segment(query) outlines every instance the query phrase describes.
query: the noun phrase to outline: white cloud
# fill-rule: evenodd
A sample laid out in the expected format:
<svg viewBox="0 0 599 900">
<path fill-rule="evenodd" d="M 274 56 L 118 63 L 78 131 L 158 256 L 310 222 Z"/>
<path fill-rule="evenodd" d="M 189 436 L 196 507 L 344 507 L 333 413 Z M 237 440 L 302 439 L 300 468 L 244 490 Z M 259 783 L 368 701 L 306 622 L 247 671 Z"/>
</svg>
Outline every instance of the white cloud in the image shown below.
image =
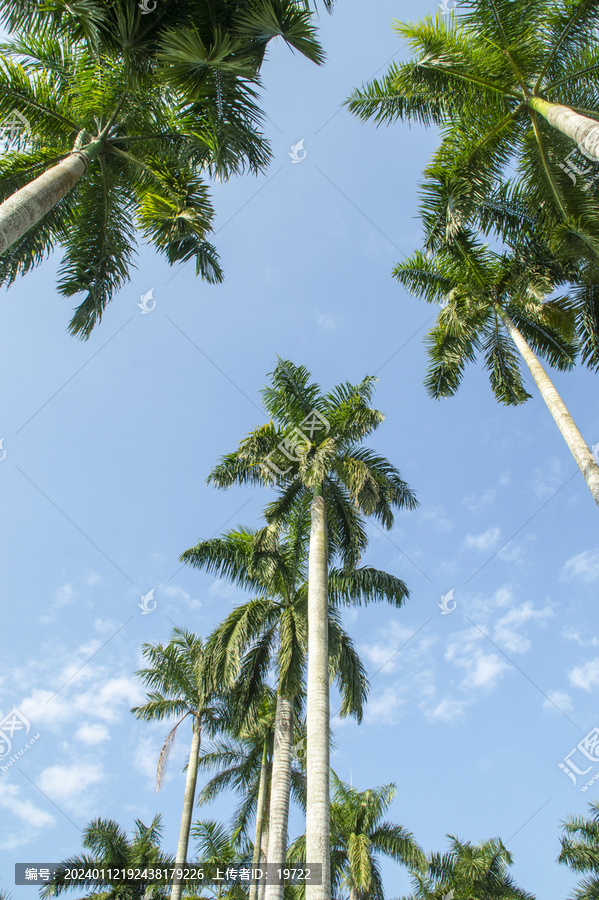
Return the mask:
<svg viewBox="0 0 599 900">
<path fill-rule="evenodd" d="M 459 685 L 462 690 L 471 691 L 477 689 L 489 690 L 495 687 L 499 678 L 509 667 L 496 653 L 485 653 L 480 647 L 478 642 L 484 639 L 484 636 L 478 628 L 472 628 L 455 635 L 449 644 L 445 656 L 446 660 L 465 670 L 466 674 Z"/>
<path fill-rule="evenodd" d="M 101 582 L 101 577 L 98 573 L 93 573 L 85 578 L 86 583 L 90 586 L 94 586 Z"/>
<path fill-rule="evenodd" d="M 0 781 L 0 807 L 9 811 L 32 827 L 39 829 L 55 823 L 55 817 L 49 813 L 36 807 L 30 800 L 24 799 L 20 799 L 20 787 Z"/>
<path fill-rule="evenodd" d="M 540 610 L 534 609 L 531 602 L 527 601 L 520 606 L 509 611 L 495 623 L 493 636 L 495 641 L 502 644 L 508 652 L 519 653 L 527 652 L 531 645 L 530 640 L 524 638 L 516 632 L 515 628 L 529 621 L 543 621 L 554 614 L 549 604 Z"/>
<path fill-rule="evenodd" d="M 534 471 L 531 482 L 533 490 L 537 497 L 544 498 L 551 496 L 564 484 L 565 479 L 564 470 L 561 462 L 555 457 L 551 457 L 547 461 L 543 469 L 539 468 Z"/>
<path fill-rule="evenodd" d="M 78 595 L 71 583 L 68 583 L 59 587 L 55 592 L 55 600 L 53 604 L 55 608 L 60 608 L 73 602 Z"/>
<path fill-rule="evenodd" d="M 451 698 L 445 698 L 433 708 L 425 711 L 425 716 L 429 722 L 452 722 L 464 718 L 464 710 L 467 705 L 466 701 L 462 701 Z"/>
<path fill-rule="evenodd" d="M 420 517 L 422 521 L 431 523 L 431 524 L 437 531 L 446 533 L 453 531 L 453 524 L 447 515 L 443 505 L 439 504 L 438 506 L 425 508 L 420 513 Z"/>
<path fill-rule="evenodd" d="M 569 679 L 572 686 L 580 688 L 587 691 L 591 691 L 595 687 L 599 686 L 599 657 L 598 657 L 582 665 L 574 668 L 569 674 Z"/>
<path fill-rule="evenodd" d="M 411 629 L 401 625 L 392 620 L 380 633 L 385 636 L 382 641 L 360 646 L 360 651 L 369 662 L 374 672 L 381 669 L 386 675 L 390 674 L 397 669 L 400 659 L 400 650 L 409 643 L 415 632 Z M 412 650 L 420 646 L 416 643 Z"/>
<path fill-rule="evenodd" d="M 37 782 L 40 789 L 60 807 L 61 804 L 77 812 L 84 811 L 92 798 L 89 789 L 105 780 L 105 776 L 100 764 L 79 762 L 68 765 L 55 765 L 45 768 L 38 777 Z"/>
<path fill-rule="evenodd" d="M 584 583 L 591 583 L 599 578 L 599 551 L 586 550 L 570 558 L 565 564 L 561 572 L 560 580 L 565 581 L 571 581 L 576 578 L 580 578 Z"/>
<path fill-rule="evenodd" d="M 94 745 L 110 738 L 110 732 L 105 726 L 98 723 L 86 723 L 81 725 L 75 734 L 75 738 L 87 744 Z"/>
<path fill-rule="evenodd" d="M 317 317 L 317 324 L 319 328 L 322 332 L 331 332 L 337 330 L 337 321 L 332 316 L 328 314 L 320 313 Z"/>
<path fill-rule="evenodd" d="M 497 491 L 493 488 L 488 488 L 479 496 L 472 494 L 466 496 L 462 501 L 468 510 L 473 512 L 477 512 L 491 505 L 497 495 Z"/>
<path fill-rule="evenodd" d="M 400 707 L 407 701 L 401 695 L 397 685 L 386 687 L 383 691 L 369 698 L 365 711 L 364 720 L 366 724 L 394 724 L 398 721 Z"/>
<path fill-rule="evenodd" d="M 135 750 L 133 759 L 136 771 L 144 775 L 155 785 L 158 759 L 164 738 L 144 736 L 140 738 Z"/>
<path fill-rule="evenodd" d="M 543 703 L 543 708 L 556 713 L 563 712 L 567 712 L 571 710 L 573 705 L 570 695 L 564 692 L 556 691 L 552 691 L 547 694 L 548 698 Z"/>
<path fill-rule="evenodd" d="M 70 721 L 79 721 L 82 716 L 97 718 L 110 723 L 117 721 L 121 713 L 128 712 L 130 707 L 141 703 L 145 695 L 141 686 L 133 676 L 122 676 L 107 677 L 103 670 L 94 669 L 90 665 L 86 674 L 86 681 L 93 681 L 90 686 L 78 693 L 73 690 L 80 682 L 73 682 L 55 694 L 52 690 L 36 688 L 17 705 L 35 728 L 45 727 L 52 731 L 63 730 L 63 726 Z"/>
<path fill-rule="evenodd" d="M 525 556 L 528 545 L 535 540 L 535 536 L 529 534 L 517 540 L 513 538 L 498 551 L 498 557 L 504 561 L 509 562 L 521 562 Z"/>
<path fill-rule="evenodd" d="M 464 542 L 464 546 L 468 548 L 472 547 L 481 552 L 489 551 L 497 545 L 500 537 L 500 529 L 497 527 L 493 527 L 478 535 L 467 535 Z"/>
<path fill-rule="evenodd" d="M 189 593 L 177 585 L 160 586 L 160 592 L 170 599 L 183 601 L 188 607 L 188 608 L 193 610 L 201 608 L 202 604 L 201 601 L 192 598 Z"/>
<path fill-rule="evenodd" d="M 590 638 L 586 640 L 580 636 L 579 631 L 569 628 L 565 628 L 561 635 L 568 640 L 573 640 L 581 646 L 599 646 L 599 639 L 595 637 Z"/>
</svg>

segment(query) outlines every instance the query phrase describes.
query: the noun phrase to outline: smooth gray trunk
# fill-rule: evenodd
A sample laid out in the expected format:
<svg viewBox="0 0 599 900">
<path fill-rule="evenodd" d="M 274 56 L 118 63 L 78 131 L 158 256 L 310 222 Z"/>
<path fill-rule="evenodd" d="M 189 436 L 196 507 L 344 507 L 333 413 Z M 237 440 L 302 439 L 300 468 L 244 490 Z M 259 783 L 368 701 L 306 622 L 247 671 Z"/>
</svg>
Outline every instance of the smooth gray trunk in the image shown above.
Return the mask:
<svg viewBox="0 0 599 900">
<path fill-rule="evenodd" d="M 312 502 L 309 559 L 308 599 L 308 660 L 307 683 L 307 802 L 306 825 L 306 862 L 308 866 L 318 864 L 322 865 L 322 885 L 306 884 L 306 900 L 330 900 L 330 829 L 329 766 L 329 665 L 328 642 L 328 605 L 326 511 L 321 489 L 316 488 Z"/>
<path fill-rule="evenodd" d="M 198 760 L 201 738 L 199 723 L 194 719 L 193 733 L 187 770 L 179 837 L 176 854 L 175 865 L 179 866 L 186 862 L 196 788 L 198 765 Z M 174 880 L 171 889 L 171 900 L 180 900 L 184 884 Z"/>
<path fill-rule="evenodd" d="M 278 694 L 276 710 L 269 821 L 268 863 L 283 866 L 286 862 L 289 807 L 294 722 L 292 701 Z M 284 883 L 266 885 L 265 900 L 283 900 Z"/>
<path fill-rule="evenodd" d="M 267 791 L 267 772 L 268 768 L 267 757 L 267 741 L 265 737 L 262 757 L 257 804 L 254 844 L 252 866 L 254 870 L 260 867 L 261 842 L 264 823 Z M 249 900 L 257 900 L 258 890 L 258 882 L 250 882 Z"/>
<path fill-rule="evenodd" d="M 261 849 L 261 863 L 265 865 L 262 866 L 264 872 L 264 867 L 267 862 L 267 855 L 269 839 L 269 823 L 265 823 L 263 827 L 262 837 L 260 851 Z M 258 900 L 265 900 L 266 881 L 263 877 L 258 886 Z"/>
<path fill-rule="evenodd" d="M 595 501 L 599 506 L 599 468 L 583 438 L 555 387 L 536 356 L 519 330 L 505 311 L 497 307 L 499 313 L 507 329 L 523 358 L 549 410 L 565 440 L 584 478 Z"/>
<path fill-rule="evenodd" d="M 0 256 L 43 218 L 76 184 L 85 174 L 90 162 L 101 148 L 102 142 L 96 141 L 83 150 L 76 150 L 59 163 L 13 194 L 0 204 Z"/>
<path fill-rule="evenodd" d="M 533 97 L 528 99 L 528 105 L 542 115 L 550 124 L 577 144 L 583 153 L 592 159 L 599 160 L 599 122 L 575 112 L 569 107 L 549 102 L 540 98 Z"/>
</svg>

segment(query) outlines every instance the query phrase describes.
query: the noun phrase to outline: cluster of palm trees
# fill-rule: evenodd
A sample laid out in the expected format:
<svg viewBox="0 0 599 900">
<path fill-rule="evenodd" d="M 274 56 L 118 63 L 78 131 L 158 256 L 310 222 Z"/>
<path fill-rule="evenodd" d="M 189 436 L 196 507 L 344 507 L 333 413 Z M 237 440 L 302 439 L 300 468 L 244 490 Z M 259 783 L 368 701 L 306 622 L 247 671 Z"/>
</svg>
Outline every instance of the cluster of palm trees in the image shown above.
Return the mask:
<svg viewBox="0 0 599 900">
<path fill-rule="evenodd" d="M 595 501 L 599 504 L 599 467 L 536 354 L 560 370 L 571 369 L 578 354 L 593 371 L 599 367 L 599 181 L 580 177 L 599 161 L 599 98 L 597 74 L 599 55 L 599 6 L 592 0 L 472 0 L 456 4 L 449 14 L 438 13 L 415 24 L 394 24 L 413 52 L 411 61 L 391 65 L 385 76 L 354 91 L 346 104 L 359 118 L 380 124 L 403 120 L 438 126 L 442 140 L 425 170 L 421 196 L 421 218 L 425 234 L 424 248 L 397 265 L 393 273 L 399 282 L 426 301 L 442 304 L 436 323 L 428 336 L 429 369 L 425 383 L 431 397 L 451 396 L 458 390 L 466 364 L 481 355 L 495 396 L 501 403 L 518 404 L 528 399 L 516 353 L 520 354 L 570 449 Z"/>
<path fill-rule="evenodd" d="M 144 667 L 136 673 L 147 690 L 146 702 L 131 711 L 140 720 L 172 723 L 157 762 L 157 789 L 161 786 L 174 737 L 187 720 L 191 734 L 178 843 L 174 857 L 162 852 L 159 816 L 148 826 L 137 820 L 131 839 L 113 820 L 96 819 L 85 829 L 83 845 L 92 854 L 66 859 L 43 891 L 44 897 L 90 885 L 89 878 L 67 879 L 66 870 L 138 868 L 143 874 L 130 880 L 103 878 L 95 884 L 90 896 L 181 900 L 181 896 L 236 900 L 304 900 L 312 893 L 328 899 L 385 900 L 379 856 L 385 855 L 408 869 L 414 886 L 409 900 L 446 900 L 448 895 L 473 900 L 535 900 L 511 877 L 512 856 L 499 838 L 473 844 L 449 835 L 449 851 L 426 855 L 410 830 L 383 818 L 397 791 L 394 783 L 363 791 L 341 781 L 330 768 L 329 685 L 336 680 L 341 700 L 339 714 L 361 720 L 368 691 L 366 672 L 340 617 L 340 607 L 383 600 L 401 609 L 410 593 L 399 577 L 360 563 L 367 546 L 366 518 L 373 515 L 386 529 L 392 527 L 394 510 L 416 506 L 415 496 L 396 468 L 363 443 L 384 418 L 371 404 L 374 380 L 341 384 L 325 394 L 306 369 L 280 358 L 262 395 L 270 421 L 247 435 L 233 452 L 224 456 L 210 473 L 208 481 L 223 488 L 252 482 L 273 490 L 260 527 L 239 527 L 198 543 L 180 555 L 184 563 L 229 581 L 252 597 L 235 607 L 205 640 L 185 628 L 175 628 L 167 644 L 143 644 Z M 142 875 L 149 869 L 179 867 L 194 861 L 213 872 L 218 868 L 320 865 L 323 883 L 299 885 L 259 881 L 206 883 Z M 599 890 L 599 804 L 591 804 L 592 819 L 575 818 L 566 823 L 559 861 L 592 876 L 581 883 L 575 900 L 593 900 Z M 193 822 L 195 805 L 208 803 L 224 791 L 232 791 L 240 800 L 230 825 L 204 819 Z M 290 800 L 305 812 L 306 834 L 288 843 Z M 211 775 L 198 791 L 199 773 Z"/>
<path fill-rule="evenodd" d="M 208 481 L 220 489 L 256 484 L 272 492 L 259 527 L 240 527 L 196 544 L 180 556 L 185 564 L 229 580 L 250 594 L 205 640 L 185 628 L 175 629 L 168 643 L 142 647 L 147 666 L 138 673 L 148 690 L 147 702 L 131 711 L 141 720 L 172 723 L 157 763 L 160 787 L 175 734 L 186 720 L 192 728 L 179 837 L 174 857 L 162 852 L 160 818 L 127 834 L 115 821 L 96 819 L 84 830 L 86 855 L 67 860 L 44 891 L 45 896 L 86 885 L 66 879 L 65 868 L 176 866 L 196 857 L 203 863 L 308 863 L 321 867 L 322 883 L 213 885 L 213 897 L 283 900 L 286 894 L 321 900 L 348 893 L 350 900 L 384 900 L 377 854 L 384 853 L 411 871 L 414 900 L 484 898 L 533 900 L 510 876 L 511 854 L 498 838 L 473 845 L 451 836 L 449 852 L 426 855 L 408 829 L 382 820 L 396 789 L 390 784 L 360 792 L 330 773 L 330 683 L 336 681 L 341 697 L 340 715 L 361 719 L 368 691 L 365 669 L 341 620 L 341 607 L 383 600 L 400 609 L 410 594 L 401 578 L 363 564 L 369 516 L 390 530 L 396 511 L 415 509 L 416 497 L 395 466 L 364 444 L 384 418 L 372 405 L 373 377 L 324 393 L 305 368 L 280 358 L 262 395 L 268 418 L 216 464 Z M 397 265 L 393 274 L 403 286 L 441 308 L 428 340 L 430 365 L 425 384 L 433 398 L 456 393 L 466 364 L 481 354 L 497 400 L 515 405 L 528 399 L 516 351 L 520 353 L 599 505 L 599 467 L 536 355 L 559 370 L 572 369 L 578 354 L 593 370 L 599 368 L 599 187 L 577 180 L 566 160 L 577 148 L 586 158 L 599 159 L 599 41 L 597 0 L 468 0 L 452 13 L 397 27 L 415 56 L 353 94 L 347 105 L 357 116 L 381 123 L 405 118 L 440 128 L 440 144 L 425 171 L 421 212 L 425 235 L 424 248 Z M 161 0 L 150 16 L 136 0 L 46 0 L 4 0 L 0 21 L 12 34 L 0 47 L 0 121 L 17 111 L 30 125 L 0 156 L 0 284 L 9 285 L 59 247 L 64 251 L 58 286 L 64 297 L 80 296 L 68 330 L 86 339 L 129 276 L 139 235 L 172 264 L 194 259 L 198 276 L 211 283 L 223 278 L 217 251 L 209 240 L 214 213 L 207 181 L 266 169 L 271 151 L 261 131 L 260 74 L 269 42 L 278 37 L 317 64 L 324 60 L 308 0 Z M 599 805 L 591 803 L 591 818 L 568 821 L 559 861 L 589 876 L 578 888 L 577 900 L 599 897 Z M 101 897 L 196 897 L 198 884 L 137 881 L 99 885 Z M 193 820 L 196 801 L 207 802 L 227 788 L 240 798 L 232 825 Z M 288 844 L 290 799 L 306 811 L 305 835 Z M 198 793 L 198 773 L 214 773 Z"/>
</svg>

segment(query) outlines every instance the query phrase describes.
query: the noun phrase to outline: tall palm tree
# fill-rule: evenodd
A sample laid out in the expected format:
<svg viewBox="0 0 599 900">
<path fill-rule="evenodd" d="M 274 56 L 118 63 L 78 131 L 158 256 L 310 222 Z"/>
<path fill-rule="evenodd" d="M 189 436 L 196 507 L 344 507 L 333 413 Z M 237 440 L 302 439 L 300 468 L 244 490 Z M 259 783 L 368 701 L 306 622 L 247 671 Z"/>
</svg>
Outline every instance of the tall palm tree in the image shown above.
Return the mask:
<svg viewBox="0 0 599 900">
<path fill-rule="evenodd" d="M 565 835 L 560 838 L 561 844 L 561 851 L 557 861 L 562 864 L 568 865 L 573 871 L 585 874 L 586 878 L 582 880 L 574 893 L 574 900 L 597 900 L 599 896 L 599 804 L 596 800 L 588 804 L 591 817 L 575 816 L 571 817 L 563 824 Z"/>
<path fill-rule="evenodd" d="M 178 720 L 167 736 L 159 756 L 157 771 L 157 791 L 160 787 L 165 773 L 169 753 L 178 730 L 186 719 L 191 718 L 192 736 L 186 778 L 179 836 L 175 861 L 178 866 L 186 862 L 197 781 L 198 758 L 203 730 L 213 735 L 226 719 L 227 712 L 221 700 L 209 686 L 204 669 L 204 647 L 202 639 L 188 630 L 175 628 L 168 644 L 143 644 L 143 655 L 150 665 L 136 673 L 147 687 L 151 688 L 146 703 L 131 710 L 136 717 L 144 721 L 162 721 L 176 716 Z M 170 900 L 180 900 L 183 885 L 180 880 L 174 878 Z"/>
<path fill-rule="evenodd" d="M 3 46 L 0 67 L 0 121 L 18 113 L 30 123 L 11 150 L 0 158 L 0 263 L 0 284 L 10 285 L 18 274 L 25 274 L 59 244 L 66 252 L 60 271 L 59 291 L 69 297 L 84 293 L 68 328 L 82 339 L 88 337 L 114 293 L 128 281 L 136 244 L 136 231 L 172 264 L 194 259 L 197 273 L 210 282 L 223 280 L 215 248 L 206 239 L 212 227 L 213 211 L 205 178 L 210 173 L 224 179 L 241 170 L 263 171 L 271 155 L 259 127 L 262 117 L 258 99 L 259 73 L 269 41 L 278 36 L 315 62 L 323 61 L 308 12 L 292 0 L 251 0 L 243 5 L 201 0 L 179 0 L 146 18 L 135 0 L 88 0 L 69 17 L 70 4 L 36 28 L 42 17 L 38 4 L 13 0 L 4 13 L 9 25 L 22 29 Z"/>
<path fill-rule="evenodd" d="M 508 870 L 512 863 L 512 855 L 499 839 L 492 839 L 475 844 L 461 841 L 449 834 L 450 850 L 446 854 L 433 853 L 428 857 L 426 869 L 422 872 L 414 871 L 411 876 L 413 884 L 412 893 L 400 900 L 444 900 L 448 893 L 457 900 L 464 898 L 471 900 L 536 900 L 532 894 L 518 887 Z"/>
<path fill-rule="evenodd" d="M 223 824 L 210 820 L 196 822 L 191 831 L 196 844 L 199 863 L 206 872 L 216 874 L 217 868 L 223 876 L 228 867 L 237 868 L 248 859 L 252 850 L 251 844 L 241 839 L 238 830 L 229 831 Z M 247 882 L 236 881 L 230 882 L 222 878 L 211 883 L 206 879 L 207 884 L 201 883 L 201 897 L 208 897 L 214 900 L 244 900 L 247 896 Z"/>
<path fill-rule="evenodd" d="M 565 158 L 578 148 L 591 159 L 599 160 L 599 97 L 596 80 L 599 10 L 594 0 L 472 0 L 447 17 L 429 15 L 416 24 L 395 23 L 395 30 L 407 41 L 414 55 L 408 63 L 392 64 L 384 77 L 354 91 L 347 102 L 357 116 L 380 123 L 402 119 L 440 126 L 442 140 L 426 172 L 431 178 L 442 172 L 451 183 L 453 205 L 461 205 L 467 216 L 515 166 L 530 209 L 551 210 L 553 223 L 577 243 L 579 252 L 599 256 L 599 236 L 597 190 L 587 191 L 583 182 L 573 183 Z"/>
<path fill-rule="evenodd" d="M 250 819 L 255 816 L 253 856 L 253 869 L 266 861 L 267 847 L 262 855 L 262 848 L 268 828 L 268 813 L 276 712 L 276 697 L 270 689 L 265 687 L 263 697 L 251 722 L 244 723 L 241 729 L 232 727 L 226 730 L 230 737 L 221 737 L 211 741 L 210 747 L 201 754 L 198 760 L 198 770 L 217 770 L 216 774 L 205 784 L 198 796 L 198 804 L 209 803 L 221 792 L 231 788 L 243 797 L 236 811 L 232 825 L 233 831 L 245 837 L 247 833 Z M 258 888 L 258 882 L 251 882 L 249 900 L 255 900 Z M 297 790 L 297 772 L 292 772 L 291 786 Z"/>
<path fill-rule="evenodd" d="M 167 900 L 169 888 L 168 882 L 154 878 L 124 879 L 117 876 L 116 872 L 123 869 L 140 869 L 142 873 L 146 869 L 169 868 L 173 866 L 173 858 L 163 854 L 159 848 L 162 835 L 161 817 L 157 815 L 148 827 L 136 819 L 131 838 L 115 820 L 98 818 L 89 823 L 83 831 L 82 845 L 89 853 L 72 857 L 62 862 L 55 874 L 42 888 L 40 894 L 44 900 L 70 890 L 77 890 L 80 897 L 82 888 L 90 888 L 90 882 L 83 878 L 77 879 L 67 875 L 68 870 L 81 869 L 85 871 L 96 869 L 103 870 L 106 875 L 111 868 L 116 877 L 104 880 L 99 879 L 91 884 L 91 889 L 83 894 L 83 900 L 141 900 L 148 896 L 161 900 Z"/>
<path fill-rule="evenodd" d="M 566 300 L 553 298 L 554 283 L 547 271 L 525 255 L 495 252 L 463 230 L 433 254 L 419 251 L 395 267 L 394 276 L 411 291 L 427 301 L 445 304 L 428 338 L 430 364 L 425 383 L 430 395 L 436 398 L 453 395 L 459 387 L 466 363 L 474 361 L 477 352 L 481 352 L 494 394 L 500 402 L 516 405 L 531 397 L 524 388 L 515 349 L 520 353 L 586 481 L 595 502 L 599 505 L 599 468 L 560 396 L 534 352 L 541 353 L 550 364 L 561 370 L 572 368 L 577 350 L 570 305 Z"/>
<path fill-rule="evenodd" d="M 322 885 L 307 885 L 308 900 L 330 900 L 329 732 L 329 608 L 328 587 L 329 561 L 336 556 L 342 564 L 338 585 L 341 602 L 347 602 L 356 584 L 356 595 L 364 597 L 363 586 L 357 585 L 354 571 L 367 544 L 364 516 L 372 516 L 386 528 L 392 527 L 394 508 L 415 508 L 415 496 L 398 471 L 386 459 L 363 445 L 364 439 L 382 422 L 383 414 L 370 406 L 375 379 L 369 376 L 359 384 L 342 383 L 325 395 L 306 369 L 281 358 L 272 374 L 271 384 L 262 391 L 264 406 L 273 419 L 266 425 L 258 427 L 215 467 L 207 480 L 222 488 L 237 484 L 256 483 L 280 488 L 276 499 L 267 507 L 266 518 L 273 530 L 283 527 L 293 507 L 310 503 L 310 534 L 308 564 L 307 778 L 306 854 L 308 862 L 322 865 Z M 371 580 L 375 591 L 379 588 L 375 575 Z M 402 600 L 408 595 L 404 585 Z"/>
<path fill-rule="evenodd" d="M 378 854 L 383 854 L 412 869 L 423 869 L 427 866 L 424 853 L 410 832 L 401 826 L 381 820 L 396 795 L 396 786 L 391 784 L 361 792 L 342 781 L 332 771 L 333 791 L 331 806 L 331 883 L 337 897 L 342 884 L 348 887 L 350 900 L 385 900 L 381 873 L 376 858 Z M 305 858 L 305 835 L 291 845 L 288 855 L 289 863 Z"/>
<path fill-rule="evenodd" d="M 293 746 L 300 736 L 294 729 L 297 702 L 303 700 L 303 680 L 305 664 L 307 620 L 308 505 L 304 502 L 292 510 L 284 540 L 267 528 L 257 531 L 246 529 L 230 531 L 224 537 L 202 542 L 181 556 L 182 560 L 217 574 L 224 574 L 237 583 L 260 594 L 258 598 L 236 608 L 209 639 L 207 646 L 208 665 L 218 682 L 226 683 L 231 680 L 251 684 L 256 678 L 261 679 L 274 660 L 277 673 L 277 700 L 270 805 L 268 862 L 285 864 Z M 365 673 L 351 640 L 341 626 L 335 604 L 340 599 L 336 586 L 341 573 L 333 569 L 329 579 L 330 610 L 328 631 L 330 676 L 337 679 L 343 699 L 341 714 L 353 713 L 360 721 L 366 686 Z M 401 605 L 405 596 L 405 584 L 400 580 L 373 569 L 354 572 L 354 594 L 343 595 L 346 602 L 377 599 L 382 592 L 390 602 Z M 266 887 L 266 897 L 281 900 L 284 885 L 271 884 Z M 373 590 L 373 582 L 378 584 L 379 590 Z"/>
</svg>

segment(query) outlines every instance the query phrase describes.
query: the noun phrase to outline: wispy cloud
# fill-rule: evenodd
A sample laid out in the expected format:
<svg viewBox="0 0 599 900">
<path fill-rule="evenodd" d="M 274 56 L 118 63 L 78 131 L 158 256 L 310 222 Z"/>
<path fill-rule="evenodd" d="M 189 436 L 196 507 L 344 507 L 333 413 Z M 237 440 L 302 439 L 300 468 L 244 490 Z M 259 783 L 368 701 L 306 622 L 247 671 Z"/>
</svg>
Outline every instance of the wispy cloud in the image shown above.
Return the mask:
<svg viewBox="0 0 599 900">
<path fill-rule="evenodd" d="M 586 583 L 590 583 L 599 579 L 599 550 L 586 550 L 572 557 L 565 563 L 560 576 L 560 580 L 567 582 L 578 579 Z"/>
<path fill-rule="evenodd" d="M 495 548 L 499 541 L 500 537 L 500 528 L 495 526 L 478 535 L 467 534 L 463 544 L 467 548 L 473 548 L 481 552 L 487 552 Z"/>
<path fill-rule="evenodd" d="M 568 675 L 570 682 L 574 687 L 578 687 L 589 692 L 599 686 L 599 658 L 596 658 L 580 666 L 575 667 Z"/>
</svg>

